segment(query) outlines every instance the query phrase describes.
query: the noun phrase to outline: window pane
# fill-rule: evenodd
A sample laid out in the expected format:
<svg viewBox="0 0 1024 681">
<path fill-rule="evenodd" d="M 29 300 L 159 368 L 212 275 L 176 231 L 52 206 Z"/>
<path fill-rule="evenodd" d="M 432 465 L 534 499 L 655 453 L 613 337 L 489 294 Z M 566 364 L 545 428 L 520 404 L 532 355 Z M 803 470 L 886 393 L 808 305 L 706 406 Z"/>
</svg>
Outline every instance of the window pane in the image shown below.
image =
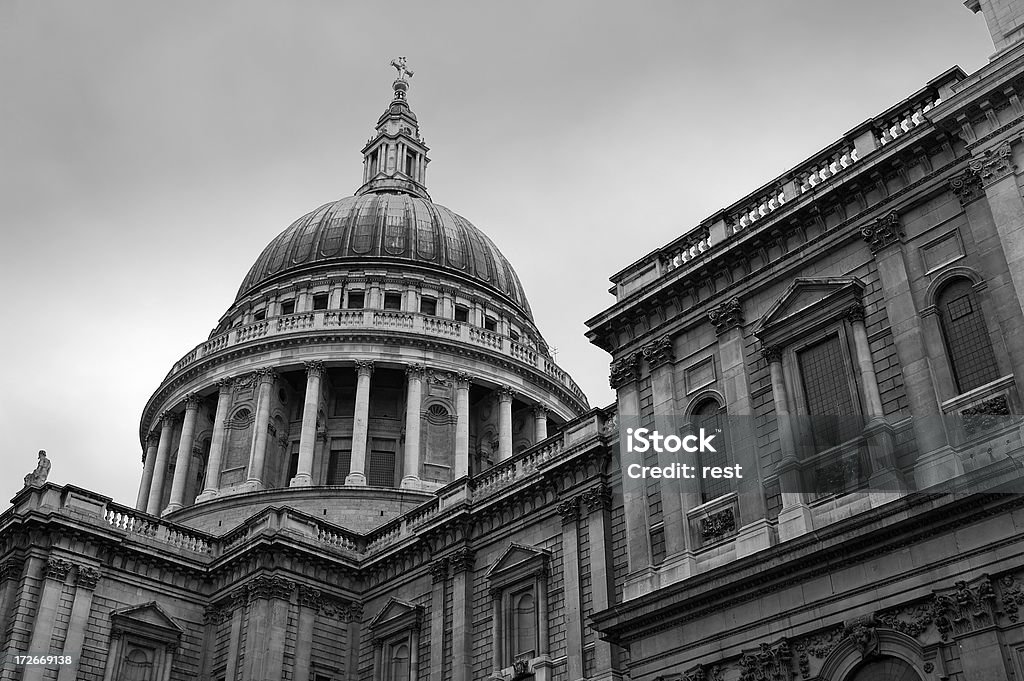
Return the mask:
<svg viewBox="0 0 1024 681">
<path fill-rule="evenodd" d="M 716 433 L 722 426 L 720 412 L 720 405 L 714 399 L 708 399 L 699 405 L 694 413 L 693 424 L 697 433 L 702 428 L 709 434 Z M 728 493 L 733 487 L 730 479 L 702 478 L 701 482 L 702 502 L 706 502 Z M 716 447 L 717 452 L 697 452 L 698 466 L 702 467 L 725 467 L 731 465 L 727 459 L 725 444 L 719 435 L 718 441 L 724 446 Z"/>
<path fill-rule="evenodd" d="M 856 412 L 851 395 L 849 379 L 845 363 L 842 356 L 843 348 L 838 336 L 832 336 L 798 353 L 798 362 L 805 394 L 807 411 L 812 417 L 811 422 L 815 444 L 819 447 L 831 447 L 855 435 L 850 426 L 857 420 L 853 416 Z"/>
<path fill-rule="evenodd" d="M 364 306 L 364 293 L 361 291 L 350 291 L 348 294 L 348 303 L 347 307 L 350 309 L 362 309 Z"/>
<path fill-rule="evenodd" d="M 387 487 L 395 487 L 396 444 L 394 440 L 389 440 L 374 438 L 371 441 L 371 449 L 368 456 L 367 467 L 367 481 L 370 486 Z"/>
<path fill-rule="evenodd" d="M 998 378 L 998 372 L 988 330 L 970 282 L 966 280 L 960 280 L 945 288 L 938 301 L 947 350 L 959 392 L 966 392 Z"/>
<path fill-rule="evenodd" d="M 534 598 L 532 591 L 515 595 L 512 599 L 513 611 L 513 659 L 524 657 L 533 657 L 536 649 L 536 615 Z"/>
</svg>

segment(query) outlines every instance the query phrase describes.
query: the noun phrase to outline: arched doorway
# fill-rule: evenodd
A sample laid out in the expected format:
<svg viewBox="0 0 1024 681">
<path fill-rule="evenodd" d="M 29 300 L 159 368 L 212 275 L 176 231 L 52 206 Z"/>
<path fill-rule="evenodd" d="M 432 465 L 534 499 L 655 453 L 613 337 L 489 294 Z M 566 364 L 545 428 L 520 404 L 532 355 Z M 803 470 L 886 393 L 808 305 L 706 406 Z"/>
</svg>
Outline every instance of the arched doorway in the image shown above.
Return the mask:
<svg viewBox="0 0 1024 681">
<path fill-rule="evenodd" d="M 846 681 L 922 681 L 920 677 L 910 664 L 901 659 L 894 657 L 881 657 L 864 663 L 858 666 L 852 674 L 848 676 Z"/>
</svg>

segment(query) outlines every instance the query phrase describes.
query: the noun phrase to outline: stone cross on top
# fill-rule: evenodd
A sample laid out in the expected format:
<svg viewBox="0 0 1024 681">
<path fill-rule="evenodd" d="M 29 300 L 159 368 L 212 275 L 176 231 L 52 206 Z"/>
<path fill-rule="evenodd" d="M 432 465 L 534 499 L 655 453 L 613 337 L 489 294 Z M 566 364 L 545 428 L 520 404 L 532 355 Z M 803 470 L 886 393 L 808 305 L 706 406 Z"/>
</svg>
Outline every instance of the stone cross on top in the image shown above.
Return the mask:
<svg viewBox="0 0 1024 681">
<path fill-rule="evenodd" d="M 414 75 L 413 71 L 407 68 L 406 63 L 406 56 L 401 56 L 392 60 L 390 64 L 392 67 L 396 68 L 398 74 L 396 80 L 402 82 L 406 82 Z"/>
</svg>

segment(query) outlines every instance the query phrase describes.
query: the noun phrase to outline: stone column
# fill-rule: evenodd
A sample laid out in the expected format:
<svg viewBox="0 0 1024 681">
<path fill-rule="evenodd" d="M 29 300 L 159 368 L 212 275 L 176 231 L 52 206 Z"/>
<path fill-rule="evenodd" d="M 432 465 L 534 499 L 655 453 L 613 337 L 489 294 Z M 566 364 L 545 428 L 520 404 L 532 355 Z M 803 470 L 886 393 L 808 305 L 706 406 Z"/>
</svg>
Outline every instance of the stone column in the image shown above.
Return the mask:
<svg viewBox="0 0 1024 681">
<path fill-rule="evenodd" d="M 165 412 L 160 416 L 161 428 L 154 472 L 148 500 L 146 510 L 151 515 L 157 515 L 161 511 L 160 507 L 172 440 L 176 415 L 170 412 Z"/>
<path fill-rule="evenodd" d="M 718 357 L 721 368 L 721 383 L 728 412 L 725 436 L 733 462 L 743 467 L 743 477 L 736 481 L 738 513 L 736 546 L 737 558 L 770 547 L 772 534 L 768 520 L 761 465 L 759 461 L 745 352 L 742 306 L 738 298 L 731 298 L 708 312 L 709 319 L 715 327 L 718 345 Z"/>
<path fill-rule="evenodd" d="M 233 383 L 232 379 L 223 379 L 218 382 L 218 398 L 212 433 L 210 449 L 206 472 L 206 481 L 203 491 L 196 499 L 197 503 L 209 500 L 217 496 L 219 492 L 219 481 L 227 440 L 227 419 L 231 404 L 231 398 Z"/>
<path fill-rule="evenodd" d="M 345 485 L 366 485 L 365 469 L 368 432 L 368 418 L 371 378 L 373 370 L 373 362 L 366 360 L 358 360 L 354 363 L 357 374 L 357 385 L 353 426 L 351 461 L 350 471 L 345 480 Z"/>
<path fill-rule="evenodd" d="M 288 580 L 278 577 L 259 576 L 247 583 L 248 599 L 251 604 L 246 633 L 246 652 L 243 662 L 242 676 L 246 679 L 281 679 L 283 672 L 285 641 L 287 637 L 289 601 L 295 585 Z"/>
<path fill-rule="evenodd" d="M 407 489 L 421 489 L 421 481 L 419 476 L 420 458 L 421 422 L 422 388 L 424 369 L 423 365 L 413 364 L 406 367 L 407 387 L 407 398 L 406 403 L 405 426 L 404 470 L 400 488 Z"/>
<path fill-rule="evenodd" d="M 346 625 L 346 633 L 349 644 L 346 660 L 347 681 L 356 681 L 361 678 L 359 673 L 361 646 L 362 614 L 362 605 L 351 601 L 343 614 Z"/>
<path fill-rule="evenodd" d="M 430 681 L 443 681 L 444 646 L 444 635 L 446 628 L 444 612 L 445 593 L 448 571 L 448 560 L 445 556 L 429 564 L 432 578 L 430 621 L 430 662 L 429 677 Z"/>
<path fill-rule="evenodd" d="M 777 467 L 782 503 L 782 507 L 778 520 L 779 540 L 784 541 L 797 537 L 813 529 L 812 518 L 804 493 L 800 466 L 797 454 L 793 417 L 789 407 L 789 396 L 783 370 L 781 350 L 773 347 L 763 347 L 762 352 L 769 365 L 772 392 L 782 454 L 782 458 Z"/>
<path fill-rule="evenodd" d="M 299 610 L 296 631 L 294 666 L 292 679 L 309 679 L 311 669 L 312 639 L 317 617 L 322 601 L 321 591 L 303 584 L 298 584 L 298 600 Z M 358 646 L 358 642 L 349 641 L 349 645 Z"/>
<path fill-rule="evenodd" d="M 492 588 L 490 594 L 492 602 L 492 676 L 497 677 L 501 676 L 500 672 L 503 666 L 503 647 L 502 643 L 503 639 L 502 612 L 501 602 L 502 596 L 500 589 Z"/>
<path fill-rule="evenodd" d="M 885 293 L 884 302 L 902 375 L 918 451 L 915 473 L 918 488 L 923 489 L 962 473 L 962 468 L 948 445 L 944 421 L 940 414 L 938 397 L 933 382 L 934 371 L 929 359 L 921 321 L 910 288 L 910 278 L 900 243 L 902 234 L 898 213 L 892 212 L 863 227 L 861 231 L 874 256 L 881 286 Z"/>
<path fill-rule="evenodd" d="M 612 363 L 610 373 L 610 386 L 617 391 L 617 409 L 620 436 L 619 453 L 622 470 L 622 487 L 627 546 L 628 572 L 623 589 L 625 599 L 633 598 L 657 588 L 656 575 L 651 564 L 650 530 L 647 518 L 645 479 L 628 476 L 629 467 L 634 464 L 643 466 L 642 453 L 630 452 L 625 445 L 627 429 L 638 427 L 640 409 L 637 383 L 640 353 L 636 352 Z"/>
<path fill-rule="evenodd" d="M 323 370 L 323 363 L 319 361 L 305 362 L 307 378 L 300 437 L 298 465 L 296 475 L 290 482 L 290 486 L 295 487 L 312 485 L 312 472 L 316 434 L 317 417 L 320 405 L 320 383 Z"/>
<path fill-rule="evenodd" d="M 454 458 L 454 479 L 461 479 L 469 474 L 469 464 L 470 456 L 469 451 L 470 413 L 469 398 L 470 378 L 468 374 L 459 372 L 454 379 L 455 395 L 456 424 Z"/>
<path fill-rule="evenodd" d="M 583 639 L 582 592 L 580 588 L 579 539 L 580 501 L 576 496 L 558 503 L 557 509 L 562 521 L 562 540 L 563 592 L 565 600 L 566 652 L 568 679 L 572 681 L 578 681 L 584 678 L 583 659 Z"/>
<path fill-rule="evenodd" d="M 536 405 L 533 409 L 533 413 L 535 424 L 535 443 L 539 443 L 548 437 L 547 420 L 548 408 L 542 405 Z"/>
<path fill-rule="evenodd" d="M 473 585 L 472 574 L 476 555 L 469 548 L 458 548 L 449 556 L 449 563 L 452 569 L 452 622 L 451 626 L 452 654 L 451 681 L 472 681 L 472 623 Z"/>
<path fill-rule="evenodd" d="M 999 235 L 1011 278 L 1019 300 L 1024 294 L 1024 201 L 1017 183 L 1015 172 L 1016 168 L 1011 141 L 1007 140 L 986 151 L 970 163 L 970 170 L 978 175 L 991 210 L 996 229 Z"/>
<path fill-rule="evenodd" d="M 147 436 L 146 442 L 147 444 L 143 460 L 144 468 L 137 498 L 136 509 L 145 512 L 147 507 L 148 500 L 157 458 L 157 450 L 159 442 L 159 435 L 155 432 L 150 432 Z"/>
<path fill-rule="evenodd" d="M 100 572 L 97 568 L 79 565 L 75 580 L 76 588 L 66 636 L 63 646 L 63 654 L 71 656 L 71 663 L 59 667 L 57 681 L 73 681 L 78 678 L 77 670 L 80 663 L 80 655 L 87 629 L 94 591 L 100 577 Z"/>
<path fill-rule="evenodd" d="M 612 565 L 611 530 L 611 511 L 612 491 L 606 484 L 601 483 L 585 491 L 580 496 L 581 506 L 585 513 L 586 530 L 588 534 L 590 557 L 591 594 L 592 608 L 595 613 L 613 606 L 614 592 Z M 622 678 L 619 672 L 620 660 L 619 648 L 595 636 L 594 651 L 594 667 L 597 673 L 594 679 L 618 680 Z"/>
<path fill-rule="evenodd" d="M 167 514 L 178 510 L 183 507 L 185 489 L 188 479 L 197 418 L 201 399 L 198 395 L 193 393 L 186 396 L 184 401 L 185 407 L 184 419 L 176 457 L 175 470 L 172 482 L 170 497 L 168 506 L 164 509 L 163 514 Z"/>
<path fill-rule="evenodd" d="M 497 394 L 499 406 L 499 452 L 498 461 L 503 461 L 511 457 L 513 453 L 512 450 L 512 403 L 514 392 L 507 386 L 503 386 L 497 390 Z"/>
<path fill-rule="evenodd" d="M 44 578 L 28 648 L 24 654 L 35 656 L 46 656 L 50 651 L 53 629 L 56 622 L 57 612 L 65 580 L 73 565 L 71 562 L 58 558 L 50 557 L 44 567 Z M 23 681 L 39 681 L 44 678 L 47 667 L 40 665 L 25 666 Z M 79 651 L 75 651 L 76 657 Z"/>
<path fill-rule="evenodd" d="M 257 399 L 256 417 L 254 425 L 254 432 L 248 467 L 246 486 L 249 490 L 258 490 L 263 489 L 264 483 L 263 479 L 267 446 L 269 438 L 268 433 L 270 422 L 270 410 L 272 398 L 272 390 L 276 377 L 275 372 L 269 368 L 256 371 L 259 383 Z"/>
</svg>

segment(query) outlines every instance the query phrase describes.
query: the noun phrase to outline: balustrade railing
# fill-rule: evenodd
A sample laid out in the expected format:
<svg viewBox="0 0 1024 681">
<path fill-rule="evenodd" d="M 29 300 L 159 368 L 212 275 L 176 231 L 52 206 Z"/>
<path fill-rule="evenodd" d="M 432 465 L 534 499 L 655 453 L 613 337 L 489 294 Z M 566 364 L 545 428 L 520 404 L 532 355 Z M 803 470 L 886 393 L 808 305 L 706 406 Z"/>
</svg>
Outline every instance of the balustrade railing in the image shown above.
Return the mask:
<svg viewBox="0 0 1024 681">
<path fill-rule="evenodd" d="M 135 510 L 109 502 L 103 512 L 103 519 L 114 528 L 129 533 L 149 537 L 191 552 L 205 554 L 211 553 L 214 541 L 213 537 L 200 532 L 188 529 L 176 524 L 166 522 Z"/>
</svg>

